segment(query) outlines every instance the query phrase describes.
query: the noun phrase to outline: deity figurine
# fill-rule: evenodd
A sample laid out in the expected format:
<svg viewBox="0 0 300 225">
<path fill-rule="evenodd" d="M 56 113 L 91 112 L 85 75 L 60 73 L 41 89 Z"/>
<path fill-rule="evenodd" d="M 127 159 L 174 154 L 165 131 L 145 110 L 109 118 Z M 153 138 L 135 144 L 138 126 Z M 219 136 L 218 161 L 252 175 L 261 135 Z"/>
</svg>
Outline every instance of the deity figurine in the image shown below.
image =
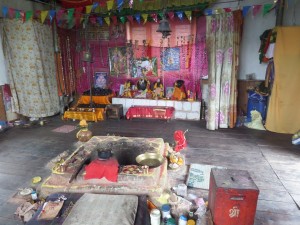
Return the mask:
<svg viewBox="0 0 300 225">
<path fill-rule="evenodd" d="M 177 80 L 175 83 L 174 87 L 174 91 L 172 96 L 172 100 L 179 100 L 179 101 L 183 100 L 187 98 L 186 93 L 185 84 L 184 86 L 184 81 L 182 80 Z"/>
<path fill-rule="evenodd" d="M 125 82 L 124 87 L 124 91 L 122 96 L 128 98 L 132 98 L 131 83 L 129 80 Z"/>
<path fill-rule="evenodd" d="M 153 98 L 156 99 L 163 98 L 164 96 L 164 88 L 163 84 L 162 84 L 160 79 L 156 79 L 158 80 L 154 83 L 153 90 Z"/>
<path fill-rule="evenodd" d="M 152 96 L 151 90 L 150 87 L 150 81 L 146 78 L 143 78 L 139 79 L 137 83 L 137 87 L 138 91 L 136 96 L 134 97 L 139 98 L 151 98 Z"/>
</svg>

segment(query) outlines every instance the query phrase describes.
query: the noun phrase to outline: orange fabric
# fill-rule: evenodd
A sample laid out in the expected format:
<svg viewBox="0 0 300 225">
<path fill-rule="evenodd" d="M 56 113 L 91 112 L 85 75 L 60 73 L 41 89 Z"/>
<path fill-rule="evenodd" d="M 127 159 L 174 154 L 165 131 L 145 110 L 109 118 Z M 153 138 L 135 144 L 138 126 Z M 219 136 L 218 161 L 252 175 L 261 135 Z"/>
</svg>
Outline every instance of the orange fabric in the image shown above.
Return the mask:
<svg viewBox="0 0 300 225">
<path fill-rule="evenodd" d="M 186 94 L 184 88 L 182 88 L 174 87 L 174 91 L 171 99 L 173 100 L 177 100 L 182 101 L 180 100 L 186 99 Z"/>
<path fill-rule="evenodd" d="M 107 95 L 109 96 L 92 96 L 92 101 L 96 104 L 111 104 L 111 101 L 112 95 Z M 78 102 L 78 104 L 89 104 L 90 102 L 90 96 L 81 96 Z"/>
<path fill-rule="evenodd" d="M 299 99 L 300 93 L 300 72 L 299 68 L 300 56 L 299 52 L 300 52 L 299 38 L 300 34 L 300 27 L 277 27 L 277 36 L 274 54 L 275 77 L 269 104 L 266 123 L 266 128 L 271 131 L 281 133 L 287 133 L 292 134 L 296 132 L 300 129 L 300 121 L 299 117 L 300 113 Z"/>
<path fill-rule="evenodd" d="M 89 112 L 71 111 L 66 111 L 64 114 L 64 119 L 70 119 L 81 120 L 85 119 L 87 121 L 92 121 L 97 122 L 99 120 L 104 120 L 103 113 L 104 113 L 104 109 L 102 108 L 95 108 L 95 112 Z"/>
</svg>

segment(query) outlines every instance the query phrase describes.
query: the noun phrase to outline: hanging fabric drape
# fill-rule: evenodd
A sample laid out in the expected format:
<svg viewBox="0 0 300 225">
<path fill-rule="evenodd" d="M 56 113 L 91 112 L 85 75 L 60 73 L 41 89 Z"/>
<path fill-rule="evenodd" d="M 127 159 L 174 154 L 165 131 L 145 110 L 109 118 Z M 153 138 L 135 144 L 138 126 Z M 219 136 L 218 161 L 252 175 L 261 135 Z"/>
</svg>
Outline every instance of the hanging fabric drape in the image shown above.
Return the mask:
<svg viewBox="0 0 300 225">
<path fill-rule="evenodd" d="M 212 130 L 223 128 L 233 127 L 236 119 L 236 87 L 238 59 L 239 38 L 239 34 L 235 27 L 238 23 L 234 20 L 238 16 L 231 12 L 207 17 L 206 33 L 207 47 L 208 50 L 209 72 L 208 86 L 209 90 L 208 111 L 207 118 L 207 129 Z"/>
<path fill-rule="evenodd" d="M 8 78 L 6 65 L 4 56 L 3 47 L 3 32 L 1 31 L 3 31 L 2 27 L 3 29 L 3 24 L 0 24 L 0 85 L 8 84 L 9 83 Z"/>
<path fill-rule="evenodd" d="M 200 86 L 195 89 L 200 91 L 197 94 L 198 98 L 202 100 L 202 91 L 204 90 L 201 90 L 202 84 L 201 85 L 202 79 L 207 79 L 208 77 L 208 61 L 207 57 L 206 38 L 206 16 L 202 16 L 198 18 L 197 19 L 196 35 L 195 46 L 195 55 L 193 58 L 194 60 L 191 65 L 192 65 L 194 77 L 197 85 L 198 86 Z"/>
<path fill-rule="evenodd" d="M 239 63 L 239 57 L 241 38 L 243 22 L 242 11 L 238 10 L 233 12 L 233 20 L 234 24 L 233 37 L 233 46 L 232 63 L 231 86 L 229 109 L 229 127 L 231 128 L 235 127 L 237 120 L 237 93 L 238 95 L 237 86 L 238 75 Z"/>
<path fill-rule="evenodd" d="M 300 121 L 299 117 L 300 113 L 299 99 L 300 93 L 300 72 L 299 68 L 300 56 L 300 46 L 299 41 L 300 31 L 300 27 L 277 27 L 277 35 L 274 55 L 275 77 L 272 89 L 268 108 L 266 124 L 266 128 L 271 131 L 281 133 L 287 133 L 292 134 L 297 132 L 300 128 Z"/>
<path fill-rule="evenodd" d="M 60 51 L 56 53 L 57 76 L 58 84 L 59 95 L 72 96 L 76 89 L 76 74 L 75 67 L 76 45 L 76 35 L 75 31 L 58 28 L 57 30 L 58 36 L 58 44 Z"/>
<path fill-rule="evenodd" d="M 12 103 L 16 112 L 25 116 L 32 117 L 42 117 L 51 116 L 59 112 L 59 102 L 56 77 L 56 70 L 54 58 L 54 52 L 51 28 L 36 21 L 28 21 L 25 23 L 19 20 L 8 20 L 4 20 L 4 42 L 5 56 L 8 63 L 8 72 L 13 99 Z"/>
</svg>

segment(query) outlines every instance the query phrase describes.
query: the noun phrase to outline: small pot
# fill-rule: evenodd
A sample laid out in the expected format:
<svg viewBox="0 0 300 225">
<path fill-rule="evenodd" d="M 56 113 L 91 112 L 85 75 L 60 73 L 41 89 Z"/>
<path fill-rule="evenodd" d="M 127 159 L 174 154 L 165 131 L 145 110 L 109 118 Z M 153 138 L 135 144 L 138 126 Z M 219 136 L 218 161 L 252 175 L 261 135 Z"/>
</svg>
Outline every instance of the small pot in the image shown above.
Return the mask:
<svg viewBox="0 0 300 225">
<path fill-rule="evenodd" d="M 81 142 L 86 142 L 92 138 L 92 132 L 90 131 L 86 128 L 81 128 L 83 129 L 80 129 L 76 135 L 77 139 Z"/>
<path fill-rule="evenodd" d="M 102 160 L 107 160 L 108 159 L 113 155 L 111 151 L 109 150 L 105 150 L 107 151 L 98 151 L 98 158 Z"/>
</svg>

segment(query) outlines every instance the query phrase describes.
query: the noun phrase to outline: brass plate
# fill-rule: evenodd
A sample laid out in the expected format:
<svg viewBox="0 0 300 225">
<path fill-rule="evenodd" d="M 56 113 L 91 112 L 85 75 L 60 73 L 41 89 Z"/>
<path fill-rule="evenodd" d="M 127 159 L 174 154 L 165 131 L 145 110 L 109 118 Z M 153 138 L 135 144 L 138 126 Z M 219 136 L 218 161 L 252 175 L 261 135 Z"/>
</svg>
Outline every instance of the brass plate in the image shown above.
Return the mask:
<svg viewBox="0 0 300 225">
<path fill-rule="evenodd" d="M 161 165 L 163 163 L 164 157 L 162 155 L 155 153 L 149 153 L 149 152 L 137 156 L 136 158 L 136 162 L 141 165 L 146 166 L 144 165 L 154 168 L 152 167 L 157 167 Z"/>
</svg>

